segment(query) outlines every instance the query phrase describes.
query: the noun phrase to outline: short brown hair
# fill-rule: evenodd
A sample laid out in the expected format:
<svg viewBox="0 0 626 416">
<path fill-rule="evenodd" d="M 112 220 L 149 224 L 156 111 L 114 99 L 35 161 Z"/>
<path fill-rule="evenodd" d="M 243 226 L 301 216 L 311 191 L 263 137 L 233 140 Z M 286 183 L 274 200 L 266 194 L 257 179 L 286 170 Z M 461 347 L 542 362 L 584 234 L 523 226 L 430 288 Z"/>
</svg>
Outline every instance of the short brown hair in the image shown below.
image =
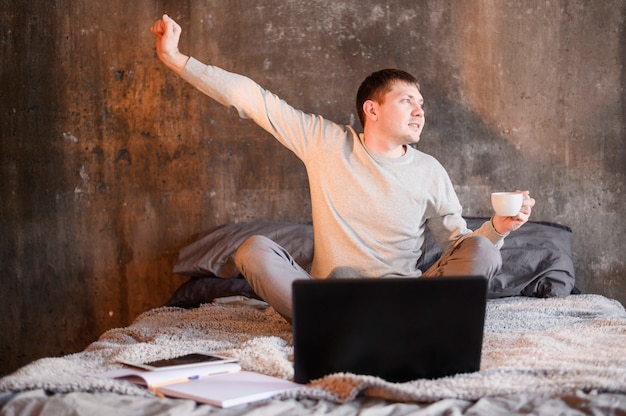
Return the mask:
<svg viewBox="0 0 626 416">
<path fill-rule="evenodd" d="M 363 128 L 365 124 L 365 117 L 363 109 L 363 104 L 368 100 L 372 100 L 382 104 L 384 95 L 391 90 L 393 83 L 399 81 L 414 85 L 420 90 L 420 86 L 416 78 L 407 72 L 397 69 L 382 69 L 371 74 L 362 82 L 358 90 L 356 100 L 356 110 Z"/>
</svg>

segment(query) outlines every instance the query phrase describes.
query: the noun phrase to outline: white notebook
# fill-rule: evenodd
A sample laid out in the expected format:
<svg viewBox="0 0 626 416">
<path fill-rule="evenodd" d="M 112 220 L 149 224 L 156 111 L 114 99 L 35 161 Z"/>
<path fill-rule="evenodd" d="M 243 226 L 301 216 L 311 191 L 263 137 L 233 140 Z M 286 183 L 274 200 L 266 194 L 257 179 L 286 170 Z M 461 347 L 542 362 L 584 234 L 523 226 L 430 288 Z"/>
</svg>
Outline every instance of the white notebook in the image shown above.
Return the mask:
<svg viewBox="0 0 626 416">
<path fill-rule="evenodd" d="M 198 402 L 206 403 L 225 408 L 246 403 L 267 399 L 278 394 L 297 389 L 302 388 L 302 385 L 286 380 L 258 373 L 243 371 L 233 373 L 221 374 L 205 377 L 179 384 L 171 384 L 157 388 L 161 393 L 167 396 L 194 400 Z"/>
</svg>

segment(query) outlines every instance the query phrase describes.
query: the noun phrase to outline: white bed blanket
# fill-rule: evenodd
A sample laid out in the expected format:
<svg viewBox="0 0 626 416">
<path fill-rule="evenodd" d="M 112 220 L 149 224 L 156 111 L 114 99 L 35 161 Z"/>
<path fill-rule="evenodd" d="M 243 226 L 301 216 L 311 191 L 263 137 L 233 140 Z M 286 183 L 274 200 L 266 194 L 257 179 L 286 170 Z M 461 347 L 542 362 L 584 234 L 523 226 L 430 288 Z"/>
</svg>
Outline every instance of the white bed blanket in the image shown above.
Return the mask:
<svg viewBox="0 0 626 416">
<path fill-rule="evenodd" d="M 579 295 L 563 298 L 540 299 L 516 297 L 488 301 L 481 372 L 433 380 L 420 380 L 404 383 L 390 383 L 375 377 L 351 374 L 335 374 L 316 381 L 284 397 L 300 400 L 321 399 L 339 403 L 353 402 L 358 396 L 402 402 L 434 402 L 442 400 L 476 401 L 484 397 L 519 395 L 519 396 L 574 395 L 580 392 L 626 394 L 626 312 L 619 302 L 597 295 Z M 191 310 L 164 307 L 145 312 L 129 327 L 109 330 L 83 352 L 62 357 L 41 359 L 0 380 L 0 391 L 44 390 L 59 393 L 82 392 L 100 393 L 109 392 L 126 395 L 151 397 L 151 393 L 128 382 L 91 377 L 91 374 L 119 367 L 117 360 L 149 360 L 201 350 L 238 358 L 243 368 L 287 379 L 293 376 L 291 328 L 273 309 L 259 310 L 245 306 L 223 306 L 210 304 Z"/>
</svg>

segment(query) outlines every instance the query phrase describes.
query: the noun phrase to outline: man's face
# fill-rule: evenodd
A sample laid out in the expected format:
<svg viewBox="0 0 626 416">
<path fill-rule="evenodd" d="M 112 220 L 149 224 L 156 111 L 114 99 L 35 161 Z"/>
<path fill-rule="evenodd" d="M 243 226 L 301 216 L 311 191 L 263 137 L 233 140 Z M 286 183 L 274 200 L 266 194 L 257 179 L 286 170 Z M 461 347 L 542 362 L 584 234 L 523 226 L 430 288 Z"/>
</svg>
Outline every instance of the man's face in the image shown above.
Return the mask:
<svg viewBox="0 0 626 416">
<path fill-rule="evenodd" d="M 391 90 L 385 94 L 383 102 L 378 104 L 378 120 L 382 129 L 385 133 L 390 144 L 394 144 L 398 145 L 416 143 L 420 140 L 420 136 L 425 123 L 425 114 L 423 108 L 424 101 L 422 96 L 418 89 L 415 85 L 403 82 L 395 82 L 392 86 Z"/>
</svg>

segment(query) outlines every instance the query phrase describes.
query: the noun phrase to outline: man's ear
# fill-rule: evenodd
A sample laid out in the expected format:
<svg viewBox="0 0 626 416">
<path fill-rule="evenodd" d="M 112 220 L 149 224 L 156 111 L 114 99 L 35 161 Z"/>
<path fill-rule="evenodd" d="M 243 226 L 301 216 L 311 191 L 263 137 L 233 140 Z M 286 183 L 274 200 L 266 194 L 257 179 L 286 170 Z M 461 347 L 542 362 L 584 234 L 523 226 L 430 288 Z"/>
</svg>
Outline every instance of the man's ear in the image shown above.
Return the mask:
<svg viewBox="0 0 626 416">
<path fill-rule="evenodd" d="M 376 102 L 372 100 L 366 100 L 363 105 L 363 111 L 366 118 L 367 119 L 369 119 L 373 121 L 377 121 L 378 117 L 377 113 L 378 109 L 378 106 Z"/>
</svg>

